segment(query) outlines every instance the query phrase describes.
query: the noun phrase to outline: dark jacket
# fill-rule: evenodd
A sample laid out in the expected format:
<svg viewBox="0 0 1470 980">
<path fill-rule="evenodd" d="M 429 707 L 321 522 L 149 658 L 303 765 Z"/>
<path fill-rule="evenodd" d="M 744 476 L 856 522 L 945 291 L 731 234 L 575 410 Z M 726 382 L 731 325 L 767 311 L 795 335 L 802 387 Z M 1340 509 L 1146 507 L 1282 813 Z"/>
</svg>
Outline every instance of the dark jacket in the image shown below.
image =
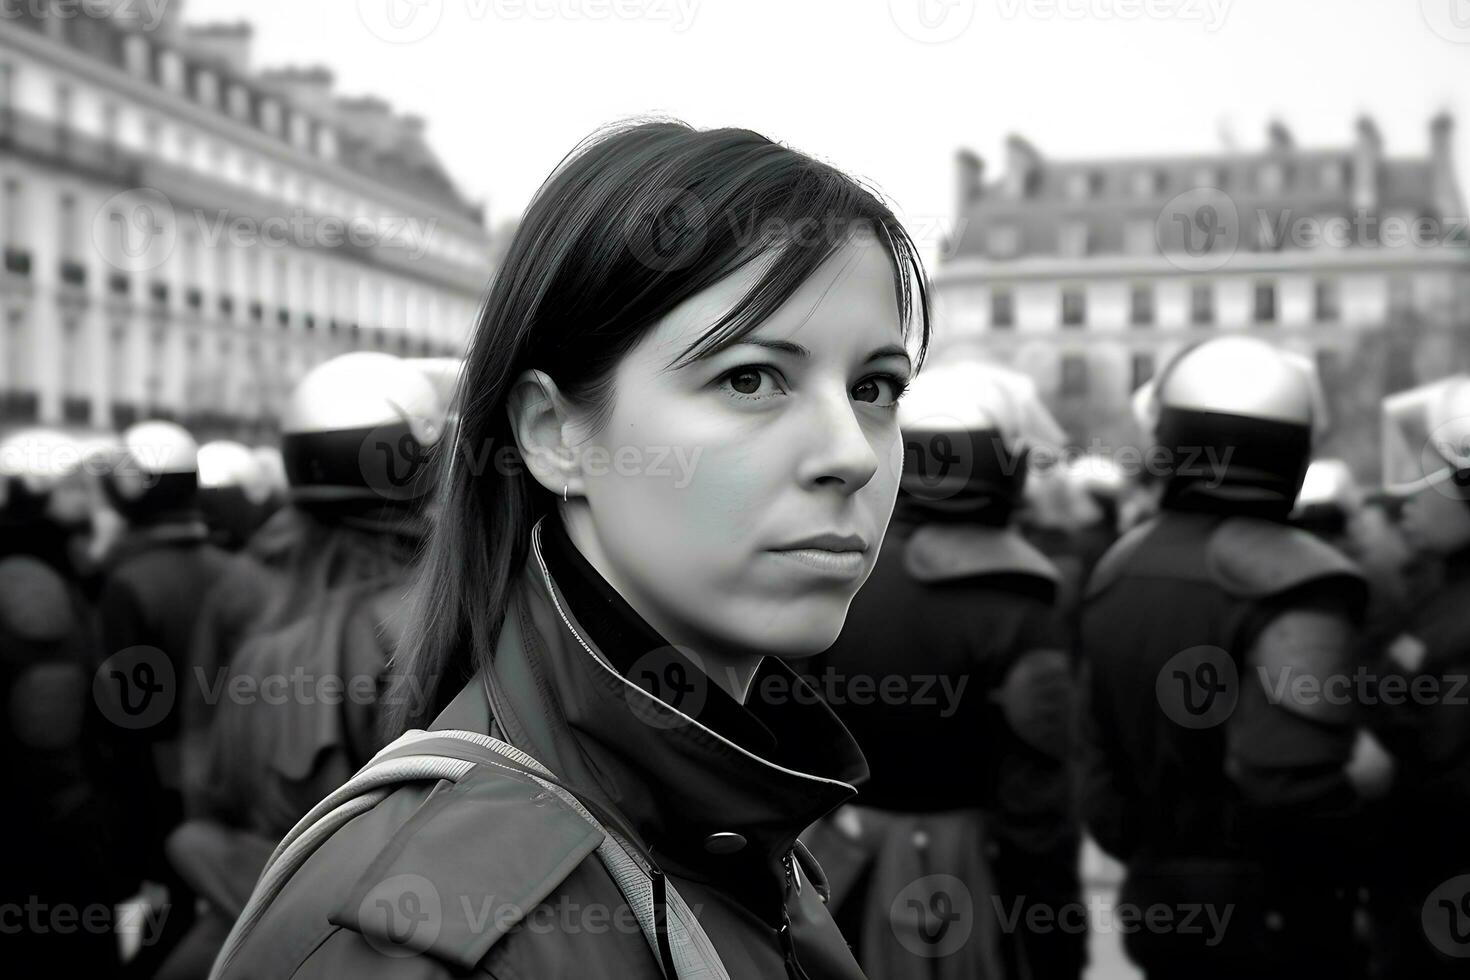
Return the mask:
<svg viewBox="0 0 1470 980">
<path fill-rule="evenodd" d="M 182 795 L 185 744 L 181 737 L 186 701 L 208 697 L 190 655 L 196 618 L 205 598 L 230 561 L 229 554 L 207 542 L 207 529 L 199 522 L 181 521 L 132 529 L 109 554 L 98 606 L 100 650 L 99 696 L 107 699 L 101 711 L 111 723 L 112 773 L 120 796 L 129 800 L 123 836 L 139 875 L 158 875 L 166 866 L 162 850 L 163 837 L 183 818 Z"/>
<path fill-rule="evenodd" d="M 962 878 L 978 915 L 993 919 L 996 907 L 1056 909 L 1079 900 L 1077 823 L 1071 802 L 1066 743 L 1073 681 L 1070 650 L 1055 607 L 1059 575 L 1047 559 L 1011 528 L 961 523 L 911 523 L 895 516 L 872 574 L 852 604 L 839 640 L 809 666 L 810 675 L 862 747 L 874 774 L 858 795 L 863 810 L 829 821 L 812 845 L 832 878 L 839 920 L 854 943 L 862 935 L 863 966 L 877 975 L 929 976 L 935 963 L 904 952 L 889 922 L 891 904 L 927 864 Z M 1085 957 L 1079 932 L 1033 935 L 1020 928 L 1003 935 L 990 959 L 1003 963 L 1005 977 L 1077 977 Z M 998 975 L 979 949 L 987 939 L 979 924 L 962 950 L 970 959 L 961 972 L 971 976 Z M 948 864 L 940 857 L 951 838 L 961 841 Z M 916 828 L 931 853 L 913 854 Z M 857 837 L 839 841 L 843 826 L 860 826 Z M 961 950 L 942 958 L 948 966 L 962 961 Z"/>
<path fill-rule="evenodd" d="M 602 614 L 584 599 L 577 612 L 545 566 L 537 532 L 531 556 L 517 579 L 490 671 L 472 679 L 432 726 L 493 733 L 534 756 L 584 799 L 620 815 L 697 914 L 733 978 L 785 977 L 792 956 L 811 979 L 861 976 L 808 871 L 793 868 L 797 832 L 854 794 L 853 782 L 867 775 L 862 756 L 835 718 L 814 696 L 714 709 L 740 713 L 747 731 L 768 731 L 772 741 L 758 755 L 718 733 L 717 729 L 655 698 L 611 662 L 640 658 L 639 650 L 605 651 L 600 634 L 580 622 Z M 660 977 L 659 963 L 608 872 L 592 852 L 598 842 L 583 820 L 551 794 L 519 792 L 504 775 L 482 769 L 456 784 L 411 784 L 398 789 L 332 836 L 287 885 L 226 972 L 226 977 L 447 977 L 468 971 L 503 978 Z M 768 658 L 761 675 L 800 684 L 784 664 Z M 625 626 L 638 618 L 626 608 L 617 612 Z M 486 691 L 498 692 L 493 722 Z M 708 704 L 722 697 L 711 687 Z"/>
<path fill-rule="evenodd" d="M 1143 904 L 1201 902 L 1236 908 L 1231 935 L 1214 946 L 1194 948 L 1195 936 L 1134 933 L 1126 939 L 1135 958 L 1200 962 L 1231 955 L 1292 971 L 1302 965 L 1286 959 L 1316 946 L 1350 957 L 1350 910 L 1333 899 L 1354 873 L 1346 851 L 1360 827 L 1361 803 L 1345 774 L 1359 719 L 1357 704 L 1333 694 L 1354 674 L 1353 627 L 1366 601 L 1366 584 L 1350 561 L 1306 533 L 1262 519 L 1169 510 L 1121 538 L 1095 569 L 1084 600 L 1081 639 L 1084 664 L 1079 773 L 1084 821 L 1102 846 L 1130 866 L 1123 899 Z M 1267 921 L 1288 923 L 1275 952 L 1265 952 Z"/>
</svg>

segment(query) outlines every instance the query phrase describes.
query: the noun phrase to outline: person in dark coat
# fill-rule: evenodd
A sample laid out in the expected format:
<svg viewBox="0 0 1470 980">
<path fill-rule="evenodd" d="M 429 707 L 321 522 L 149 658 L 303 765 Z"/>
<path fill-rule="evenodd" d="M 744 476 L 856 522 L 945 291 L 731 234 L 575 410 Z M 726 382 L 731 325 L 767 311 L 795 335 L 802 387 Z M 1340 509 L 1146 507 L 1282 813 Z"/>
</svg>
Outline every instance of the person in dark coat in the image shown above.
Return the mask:
<svg viewBox="0 0 1470 980">
<path fill-rule="evenodd" d="M 120 969 L 114 904 L 124 896 L 123 883 L 113 874 L 115 853 L 109 831 L 110 811 L 98 780 L 96 734 L 87 723 L 94 621 L 79 581 L 76 539 L 86 531 L 91 503 L 82 467 L 82 447 L 63 433 L 29 429 L 0 441 L 0 706 L 0 748 L 14 792 L 0 814 L 0 832 L 14 846 L 0 869 L 0 906 L 6 910 L 4 951 L 7 972 L 19 977 L 54 972 L 112 976 Z"/>
<path fill-rule="evenodd" d="M 199 607 L 229 561 L 228 554 L 208 541 L 209 533 L 197 509 L 197 445 L 185 430 L 171 422 L 153 421 L 133 425 L 124 433 L 123 447 L 101 478 L 110 504 L 127 522 L 126 531 L 106 555 L 98 607 L 100 652 L 93 685 L 114 756 L 109 768 L 119 799 L 126 800 L 119 831 L 129 879 L 163 885 L 169 892 L 164 935 L 141 951 L 129 968 L 146 976 L 185 930 L 194 913 L 194 897 L 168 864 L 163 845 L 167 834 L 182 821 L 184 813 L 182 789 L 187 755 L 199 749 L 182 738 L 183 702 L 211 696 L 190 659 L 190 646 Z"/>
<path fill-rule="evenodd" d="M 273 878 L 216 963 L 216 977 L 612 977 L 860 978 L 861 972 L 825 906 L 823 875 L 797 840 L 802 829 L 852 797 L 868 768 L 838 719 L 782 659 L 815 655 L 835 641 L 852 598 L 871 569 L 896 496 L 902 448 L 895 407 L 929 336 L 926 293 L 914 246 L 883 203 L 835 169 L 743 129 L 697 131 L 678 123 L 639 123 L 601 132 L 564 161 L 533 200 L 487 295 L 460 386 L 457 437 L 438 492 L 435 522 L 385 700 L 387 735 L 428 726 L 500 739 L 550 771 L 554 793 L 512 766 L 472 761 L 454 782 L 422 780 L 384 788 L 276 889 Z"/>
<path fill-rule="evenodd" d="M 1384 844 L 1382 896 L 1386 976 L 1393 978 L 1464 977 L 1470 950 L 1470 845 L 1465 832 L 1470 817 L 1470 583 L 1470 377 L 1459 375 L 1388 397 L 1384 404 L 1384 476 L 1387 491 L 1402 504 L 1401 531 L 1415 554 L 1439 565 L 1437 586 L 1408 610 L 1395 634 L 1383 639 L 1375 713 L 1383 738 L 1400 765 L 1390 802 L 1392 818 Z"/>
<path fill-rule="evenodd" d="M 1011 524 L 1027 478 L 1027 452 L 1037 444 L 1059 445 L 1063 433 L 1022 380 L 987 364 L 961 363 L 930 368 L 912 385 L 899 410 L 906 446 L 904 474 L 895 514 L 873 574 L 855 600 L 837 643 L 811 663 L 812 679 L 862 747 L 873 774 L 855 802 L 815 828 L 808 842 L 832 882 L 834 913 L 869 974 L 883 977 L 1078 978 L 1085 958 L 1086 923 L 1078 881 L 1078 832 L 1070 792 L 1067 746 L 1073 678 L 1071 647 L 1057 608 L 1059 572 Z M 926 913 L 907 923 L 893 914 L 914 882 L 943 869 L 927 906 L 972 909 L 973 924 Z M 1051 916 L 1069 907 L 1072 928 L 1031 932 L 1026 924 L 1034 906 Z M 960 943 L 950 932 L 968 928 L 973 932 Z"/>
<path fill-rule="evenodd" d="M 1102 847 L 1128 866 L 1120 904 L 1168 911 L 1169 924 L 1126 932 L 1125 947 L 1151 980 L 1159 978 L 1349 976 L 1362 962 L 1354 946 L 1353 919 L 1358 883 L 1351 850 L 1362 832 L 1363 798 L 1385 793 L 1392 765 L 1382 747 L 1362 730 L 1361 706 L 1342 692 L 1355 673 L 1354 629 L 1366 600 L 1365 580 L 1349 560 L 1308 534 L 1285 525 L 1309 461 L 1314 424 L 1322 421 L 1311 367 L 1253 338 L 1218 338 L 1186 350 L 1161 374 L 1147 398 L 1156 463 L 1167 470 L 1160 516 L 1128 532 L 1097 566 L 1084 597 L 1081 644 L 1085 662 L 1079 772 L 1084 820 Z M 1198 910 L 1191 930 L 1182 926 L 1189 907 Z"/>
<path fill-rule="evenodd" d="M 204 976 L 275 844 L 317 803 L 355 773 L 379 748 L 378 693 L 394 649 L 413 559 L 422 541 L 429 490 L 427 455 L 444 432 L 445 412 L 436 389 L 419 371 L 393 355 L 363 352 L 336 357 L 309 372 L 296 386 L 283 415 L 285 452 L 297 538 L 280 562 L 260 569 L 276 581 L 256 598 L 258 609 L 243 644 L 213 670 L 211 683 L 226 695 L 186 721 L 208 747 L 187 786 L 191 818 L 168 838 L 169 856 L 178 872 L 204 897 L 202 916 L 159 975 L 165 979 Z M 383 492 L 359 461 L 362 447 L 379 443 L 393 447 L 401 465 L 425 468 L 416 493 Z M 210 601 L 220 611 L 239 608 L 250 593 L 219 594 L 249 581 L 237 568 L 217 585 Z"/>
</svg>

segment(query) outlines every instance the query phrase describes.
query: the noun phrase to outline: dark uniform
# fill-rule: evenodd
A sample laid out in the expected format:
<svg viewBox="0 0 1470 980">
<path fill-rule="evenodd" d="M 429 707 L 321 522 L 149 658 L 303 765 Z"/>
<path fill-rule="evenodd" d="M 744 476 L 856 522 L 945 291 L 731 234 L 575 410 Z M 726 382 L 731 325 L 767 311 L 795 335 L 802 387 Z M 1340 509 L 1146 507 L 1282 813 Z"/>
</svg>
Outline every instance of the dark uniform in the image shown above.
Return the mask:
<svg viewBox="0 0 1470 980">
<path fill-rule="evenodd" d="M 1077 977 L 1084 960 L 1085 929 L 1032 934 L 1025 927 L 1028 909 L 1078 907 L 1078 834 L 1070 803 L 1065 747 L 1072 674 L 1069 646 L 1056 615 L 1057 572 L 1045 558 L 1008 527 L 920 523 L 900 505 L 870 579 L 854 601 L 839 640 L 807 670 L 862 747 L 872 773 L 850 815 L 824 824 L 809 840 L 833 884 L 836 916 L 869 972 L 890 976 L 894 957 L 914 959 L 895 947 L 887 919 L 895 897 L 924 868 L 963 876 L 975 914 L 980 917 L 972 962 L 1008 977 Z M 904 681 L 904 698 L 878 696 L 889 676 Z M 942 853 L 954 834 L 978 853 Z M 924 834 L 925 847 L 914 848 L 914 833 Z M 1017 928 L 1003 928 L 1008 917 L 1019 915 Z"/>
<path fill-rule="evenodd" d="M 0 830 L 11 847 L 0 873 L 0 907 L 4 908 L 5 964 L 9 976 L 36 976 L 53 973 L 108 977 L 119 968 L 113 905 L 123 894 L 113 874 L 107 810 L 97 789 L 85 709 L 90 696 L 91 621 L 76 592 L 56 570 L 32 555 L 14 554 L 0 559 L 0 716 L 0 757 L 7 761 L 7 777 L 16 791 L 0 814 Z"/>
<path fill-rule="evenodd" d="M 1130 866 L 1122 900 L 1136 905 L 1210 903 L 1236 910 L 1221 942 L 1213 934 L 1129 935 L 1128 948 L 1152 976 L 1205 976 L 1274 963 L 1290 977 L 1349 950 L 1351 917 L 1342 864 L 1358 810 L 1358 798 L 1343 770 L 1353 743 L 1355 709 L 1334 699 L 1272 700 L 1280 685 L 1352 674 L 1347 634 L 1365 595 L 1364 582 L 1346 558 L 1304 533 L 1253 518 L 1168 512 L 1127 534 L 1096 569 L 1085 598 L 1082 632 L 1086 668 L 1080 774 L 1083 818 L 1103 848 Z M 1342 945 L 1316 949 L 1325 938 Z"/>
<path fill-rule="evenodd" d="M 1394 818 L 1388 840 L 1393 857 L 1386 879 L 1386 904 L 1398 910 L 1390 924 L 1395 965 L 1392 977 L 1445 977 L 1470 975 L 1470 934 L 1470 836 L 1466 832 L 1470 812 L 1470 648 L 1470 548 L 1447 556 L 1441 588 L 1411 613 L 1402 632 L 1391 642 L 1380 707 L 1383 737 L 1399 761 L 1400 771 L 1392 801 Z M 1434 694 L 1418 699 L 1410 695 L 1417 688 Z M 1389 676 L 1398 681 L 1395 690 L 1388 687 Z"/>
<path fill-rule="evenodd" d="M 1161 909 L 1124 934 L 1125 948 L 1152 980 L 1156 978 L 1350 976 L 1359 957 L 1353 949 L 1354 870 L 1348 857 L 1363 805 L 1348 772 L 1357 734 L 1358 705 L 1341 687 L 1354 673 L 1352 632 L 1366 600 L 1365 582 L 1352 562 L 1310 535 L 1284 524 L 1309 459 L 1312 411 L 1301 369 L 1259 341 L 1231 338 L 1188 350 L 1163 376 L 1157 442 L 1173 455 L 1159 516 L 1123 536 L 1094 571 L 1084 599 L 1081 636 L 1084 670 L 1079 773 L 1084 822 L 1103 848 L 1128 865 L 1118 911 Z M 1263 398 L 1259 414 L 1241 399 Z"/>
<path fill-rule="evenodd" d="M 186 431 L 169 423 L 145 422 L 124 433 L 124 449 L 103 477 L 103 487 L 129 527 L 105 558 L 98 604 L 99 663 L 94 674 L 94 690 L 108 745 L 110 790 L 123 805 L 117 830 L 123 873 L 130 882 L 152 881 L 167 886 L 169 897 L 161 934 L 128 965 L 130 970 L 148 976 L 186 929 L 194 914 L 194 896 L 166 859 L 163 845 L 168 833 L 184 819 L 183 788 L 186 754 L 197 749 L 183 739 L 184 702 L 217 695 L 194 671 L 190 656 L 194 627 L 204 599 L 229 562 L 229 554 L 211 544 L 197 509 L 196 447 Z"/>
</svg>

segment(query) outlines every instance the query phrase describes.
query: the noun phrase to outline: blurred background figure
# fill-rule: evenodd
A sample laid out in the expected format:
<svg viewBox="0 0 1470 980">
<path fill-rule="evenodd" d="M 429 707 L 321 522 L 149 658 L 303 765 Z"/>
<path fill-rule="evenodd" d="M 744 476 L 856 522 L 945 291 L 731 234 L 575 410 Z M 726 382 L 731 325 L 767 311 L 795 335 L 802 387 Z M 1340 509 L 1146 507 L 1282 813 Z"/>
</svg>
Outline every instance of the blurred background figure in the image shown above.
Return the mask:
<svg viewBox="0 0 1470 980">
<path fill-rule="evenodd" d="M 218 440 L 201 445 L 198 456 L 200 509 L 215 543 L 230 551 L 238 551 L 281 503 L 268 457 L 253 451 L 241 443 L 225 440 Z"/>
<path fill-rule="evenodd" d="M 164 934 L 129 961 L 129 969 L 147 977 L 188 926 L 194 911 L 194 896 L 165 859 L 163 844 L 169 832 L 182 821 L 186 745 L 183 722 L 185 702 L 206 697 L 190 657 L 191 638 L 202 601 L 227 564 L 227 554 L 212 544 L 199 508 L 198 445 L 182 426 L 162 420 L 137 423 L 123 433 L 121 448 L 112 455 L 100 479 L 108 501 L 126 528 L 106 554 L 98 603 L 98 707 L 108 723 L 109 773 L 116 799 L 126 801 L 119 818 L 120 855 L 130 882 L 162 884 L 168 893 Z"/>
<path fill-rule="evenodd" d="M 123 896 L 123 886 L 114 873 L 110 810 L 98 784 L 97 732 L 86 723 L 90 698 L 94 616 L 82 589 L 77 563 L 84 555 L 94 500 L 83 467 L 87 448 L 65 433 L 33 428 L 0 440 L 0 706 L 0 755 L 15 790 L 0 811 L 0 829 L 9 845 L 0 869 L 0 903 L 23 917 L 30 906 L 103 910 L 103 922 L 112 922 L 112 905 Z M 6 929 L 5 969 L 18 977 L 66 970 L 93 977 L 115 975 L 120 965 L 115 937 L 105 930 Z"/>
<path fill-rule="evenodd" d="M 1383 402 L 1383 470 L 1387 491 L 1402 502 L 1402 533 L 1410 548 L 1439 567 L 1436 587 L 1415 601 L 1378 652 L 1381 677 L 1376 720 L 1400 767 L 1392 799 L 1393 822 L 1384 842 L 1381 951 L 1387 963 L 1382 975 L 1395 978 L 1434 978 L 1466 975 L 1464 953 L 1470 946 L 1470 876 L 1470 842 L 1464 830 L 1470 822 L 1470 708 L 1466 681 L 1470 674 L 1470 450 L 1470 376 L 1460 375 L 1390 396 Z M 1396 697 L 1388 679 L 1399 681 Z"/>
<path fill-rule="evenodd" d="M 1140 929 L 1125 936 L 1125 948 L 1151 980 L 1158 978 L 1352 976 L 1364 966 L 1353 935 L 1357 888 L 1363 872 L 1348 861 L 1361 826 L 1362 798 L 1384 793 L 1392 765 L 1377 742 L 1359 730 L 1358 706 L 1350 700 L 1281 696 L 1280 679 L 1352 677 L 1355 641 L 1367 590 L 1361 575 L 1347 558 L 1285 523 L 1301 485 L 1324 413 L 1312 366 L 1251 337 L 1213 339 L 1185 351 L 1156 379 L 1145 401 L 1151 407 L 1154 461 L 1164 477 L 1160 515 L 1125 535 L 1095 569 L 1084 599 L 1081 639 L 1084 667 L 1080 771 L 1082 812 L 1088 828 L 1105 849 L 1128 865 L 1122 901 L 1232 911 L 1230 924 L 1197 931 Z"/>
<path fill-rule="evenodd" d="M 856 801 L 813 829 L 808 838 L 832 885 L 835 917 L 865 970 L 874 977 L 1076 978 L 1084 965 L 1085 927 L 1032 934 L 1025 923 L 1032 909 L 1081 911 L 1078 877 L 1078 831 L 1073 819 L 1066 765 L 1073 674 L 1070 644 L 1056 606 L 1060 577 L 1054 565 L 1016 531 L 1013 520 L 1028 481 L 1028 453 L 1037 446 L 1057 447 L 1062 434 L 1025 379 L 1005 369 L 974 362 L 933 367 L 920 373 L 899 405 L 906 452 L 898 502 L 873 573 L 853 602 L 839 640 L 807 668 L 868 758 L 872 775 Z M 888 684 L 896 675 L 905 681 L 897 694 Z"/>
<path fill-rule="evenodd" d="M 258 558 L 248 553 L 219 590 L 235 590 L 239 582 L 256 581 L 258 603 L 234 650 L 211 649 L 211 683 L 242 694 L 221 698 L 208 714 L 191 719 L 191 729 L 209 751 L 190 786 L 192 820 L 169 840 L 169 853 L 181 872 L 206 899 L 206 913 L 160 976 L 203 978 L 276 842 L 314 805 L 359 769 L 381 745 L 376 723 L 381 683 L 396 644 L 399 612 L 419 545 L 426 532 L 436 450 L 445 439 L 447 410 L 433 381 L 412 362 L 389 355 L 364 352 L 340 356 L 311 371 L 294 390 L 283 419 L 283 453 L 291 497 L 278 527 L 267 526 L 273 542 L 272 561 L 245 572 Z M 221 598 L 237 604 L 241 591 L 211 597 L 214 610 Z"/>
</svg>

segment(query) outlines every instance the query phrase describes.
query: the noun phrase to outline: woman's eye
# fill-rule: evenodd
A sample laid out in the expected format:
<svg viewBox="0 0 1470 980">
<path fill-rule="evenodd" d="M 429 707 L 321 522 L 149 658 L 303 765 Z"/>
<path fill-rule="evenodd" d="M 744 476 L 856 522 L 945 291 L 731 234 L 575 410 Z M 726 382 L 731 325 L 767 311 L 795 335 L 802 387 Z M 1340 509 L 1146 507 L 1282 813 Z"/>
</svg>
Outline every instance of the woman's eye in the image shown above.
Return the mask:
<svg viewBox="0 0 1470 980">
<path fill-rule="evenodd" d="M 755 366 L 743 366 L 734 369 L 724 375 L 721 380 L 722 386 L 727 386 L 733 394 L 749 399 L 761 399 L 779 393 L 783 390 L 774 372 L 767 368 Z"/>
<path fill-rule="evenodd" d="M 852 396 L 857 400 L 871 403 L 883 407 L 890 407 L 896 404 L 908 386 L 908 382 L 896 376 L 888 375 L 874 375 L 860 381 L 852 388 Z"/>
</svg>

